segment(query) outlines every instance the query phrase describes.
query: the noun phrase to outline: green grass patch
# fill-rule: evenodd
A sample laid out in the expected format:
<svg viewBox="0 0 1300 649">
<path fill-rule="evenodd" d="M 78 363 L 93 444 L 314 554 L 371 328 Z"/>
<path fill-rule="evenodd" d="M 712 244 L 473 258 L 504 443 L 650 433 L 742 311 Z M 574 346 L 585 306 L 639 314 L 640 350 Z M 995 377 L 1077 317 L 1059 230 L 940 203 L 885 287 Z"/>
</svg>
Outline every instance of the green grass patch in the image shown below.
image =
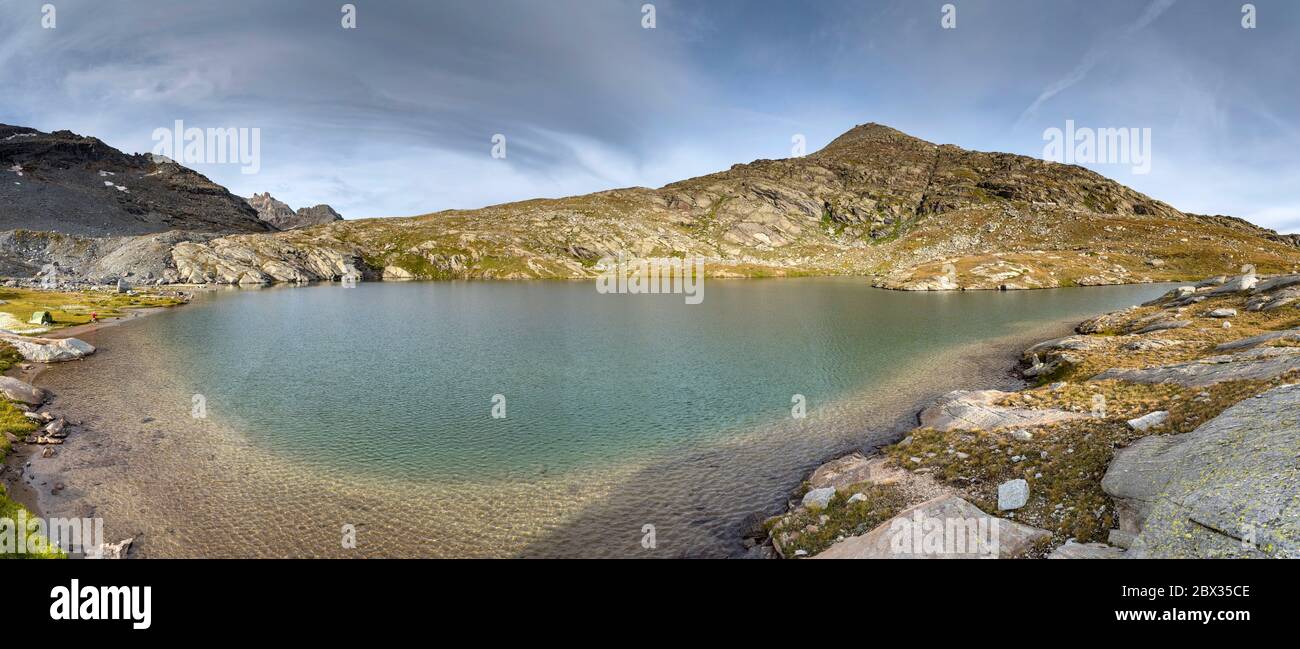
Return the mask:
<svg viewBox="0 0 1300 649">
<path fill-rule="evenodd" d="M 768 530 L 778 542 L 786 558 L 795 558 L 797 550 L 804 550 L 811 556 L 823 551 L 840 539 L 863 534 L 887 521 L 907 506 L 906 497 L 894 486 L 863 483 L 839 490 L 824 509 L 813 510 L 801 509 L 767 522 Z M 862 493 L 867 499 L 852 503 L 847 501 L 854 493 Z"/>
</svg>

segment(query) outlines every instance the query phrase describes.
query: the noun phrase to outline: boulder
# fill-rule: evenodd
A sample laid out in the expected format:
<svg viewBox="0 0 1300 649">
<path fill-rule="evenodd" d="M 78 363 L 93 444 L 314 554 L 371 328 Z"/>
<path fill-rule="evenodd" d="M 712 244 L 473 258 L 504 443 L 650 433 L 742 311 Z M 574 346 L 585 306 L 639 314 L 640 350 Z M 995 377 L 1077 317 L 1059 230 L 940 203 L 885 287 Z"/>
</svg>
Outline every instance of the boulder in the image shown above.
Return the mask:
<svg viewBox="0 0 1300 649">
<path fill-rule="evenodd" d="M 1238 403 L 1191 432 L 1179 435 L 1143 437 L 1117 453 L 1102 482 L 1102 489 L 1114 499 L 1122 533 L 1134 534 L 1129 557 L 1300 557 L 1300 463 L 1300 386 L 1287 384 Z"/>
<path fill-rule="evenodd" d="M 91 345 L 75 338 L 54 339 L 27 337 L 4 333 L 0 333 L 0 340 L 12 345 L 27 361 L 47 363 L 77 360 L 94 353 L 96 349 Z"/>
<path fill-rule="evenodd" d="M 945 395 L 921 412 L 919 418 L 921 426 L 943 431 L 958 430 L 994 430 L 1006 427 L 1031 427 L 1087 417 L 1083 414 L 1053 409 L 1039 409 L 999 406 L 993 404 L 1011 394 L 996 390 L 954 391 Z"/>
<path fill-rule="evenodd" d="M 833 486 L 811 490 L 805 494 L 801 502 L 802 506 L 809 509 L 824 509 L 835 494 L 836 490 Z"/>
<path fill-rule="evenodd" d="M 1051 559 L 1109 559 L 1124 558 L 1125 553 L 1123 549 L 1114 547 L 1100 543 L 1092 543 L 1082 544 L 1070 539 L 1063 545 L 1051 552 L 1046 558 Z"/>
<path fill-rule="evenodd" d="M 866 482 L 877 484 L 891 484 L 897 482 L 905 472 L 901 469 L 887 467 L 887 458 L 883 457 L 867 458 L 857 452 L 831 461 L 817 468 L 809 479 L 811 489 L 819 489 L 829 487 L 840 489 L 856 484 Z"/>
<path fill-rule="evenodd" d="M 1240 293 L 1252 290 L 1256 287 L 1258 280 L 1254 273 L 1248 273 L 1243 275 L 1232 278 L 1220 286 L 1212 289 L 1205 293 L 1206 296 L 1211 297 L 1222 295 Z"/>
<path fill-rule="evenodd" d="M 1207 316 L 1213 318 L 1228 318 L 1235 317 L 1239 314 L 1236 309 L 1228 308 L 1220 308 L 1212 310 L 1207 313 Z"/>
<path fill-rule="evenodd" d="M 383 268 L 382 273 L 382 279 L 386 281 L 399 281 L 417 279 L 416 275 L 401 267 L 389 265 Z"/>
<path fill-rule="evenodd" d="M 1103 340 L 1093 336 L 1083 335 L 1074 335 L 1041 342 L 1025 350 L 1022 354 L 1022 360 L 1027 360 L 1036 355 L 1045 355 L 1050 352 L 1066 350 L 1071 351 L 1085 351 L 1093 349 L 1100 345 L 1104 344 Z"/>
<path fill-rule="evenodd" d="M 1097 381 L 1109 379 L 1148 384 L 1173 383 L 1187 387 L 1204 387 L 1226 381 L 1239 380 L 1269 380 L 1300 368 L 1300 348 L 1290 347 L 1277 348 L 1269 347 L 1256 349 L 1229 355 L 1219 355 L 1187 362 L 1148 368 L 1130 369 L 1111 368 L 1100 373 L 1089 380 Z"/>
<path fill-rule="evenodd" d="M 44 402 L 46 395 L 45 391 L 12 377 L 0 376 L 0 394 L 11 400 L 32 405 L 38 405 Z"/>
<path fill-rule="evenodd" d="M 1029 493 L 1029 487 L 1027 481 L 1023 479 L 1014 479 L 998 485 L 998 508 L 1003 511 L 1019 509 L 1027 504 Z"/>
<path fill-rule="evenodd" d="M 1163 424 L 1168 418 L 1169 413 L 1166 411 L 1155 411 L 1127 421 L 1127 425 L 1135 431 L 1145 432 L 1152 428 Z"/>
<path fill-rule="evenodd" d="M 838 542 L 813 558 L 820 559 L 906 559 L 1011 558 L 1025 554 L 1038 543 L 1051 537 L 1050 532 L 986 514 L 969 502 L 952 495 L 946 495 L 926 501 L 907 509 L 865 534 L 848 538 Z"/>
</svg>

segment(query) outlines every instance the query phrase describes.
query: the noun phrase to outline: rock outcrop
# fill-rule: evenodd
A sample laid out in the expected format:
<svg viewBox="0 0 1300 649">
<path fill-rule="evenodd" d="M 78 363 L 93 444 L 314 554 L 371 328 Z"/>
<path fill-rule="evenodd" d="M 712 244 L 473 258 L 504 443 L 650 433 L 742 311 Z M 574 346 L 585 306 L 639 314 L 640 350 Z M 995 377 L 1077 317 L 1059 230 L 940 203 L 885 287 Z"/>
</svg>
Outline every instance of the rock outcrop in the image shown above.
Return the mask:
<svg viewBox="0 0 1300 649">
<path fill-rule="evenodd" d="M 258 212 L 258 218 L 277 230 L 284 231 L 343 220 L 343 217 L 328 205 L 323 204 L 308 208 L 301 208 L 295 211 L 288 205 L 274 198 L 268 193 L 255 194 L 248 199 L 249 204 Z"/>
<path fill-rule="evenodd" d="M 1300 369 L 1300 348 L 1290 347 L 1268 347 L 1252 349 L 1235 354 L 1219 355 L 1186 362 L 1148 368 L 1113 368 L 1096 375 L 1091 380 L 1118 380 L 1145 384 L 1172 383 L 1188 387 L 1204 387 L 1227 381 L 1272 379 Z"/>
<path fill-rule="evenodd" d="M 1026 554 L 1038 543 L 1050 538 L 1050 532 L 989 515 L 965 500 L 954 496 L 941 496 L 909 508 L 865 534 L 841 540 L 813 558 L 822 559 L 916 559 L 1011 558 Z"/>
<path fill-rule="evenodd" d="M 955 391 L 948 393 L 926 408 L 919 415 L 920 426 L 941 431 L 962 430 L 996 430 L 1009 427 L 1031 427 L 1086 417 L 1087 415 L 1062 410 L 1000 406 L 995 404 L 1012 393 L 995 390 Z"/>
<path fill-rule="evenodd" d="M 1239 403 L 1188 434 L 1144 437 L 1117 453 L 1101 485 L 1114 500 L 1119 510 L 1120 531 L 1135 535 L 1128 557 L 1300 557 L 1300 430 L 1300 385 L 1281 386 Z"/>
</svg>

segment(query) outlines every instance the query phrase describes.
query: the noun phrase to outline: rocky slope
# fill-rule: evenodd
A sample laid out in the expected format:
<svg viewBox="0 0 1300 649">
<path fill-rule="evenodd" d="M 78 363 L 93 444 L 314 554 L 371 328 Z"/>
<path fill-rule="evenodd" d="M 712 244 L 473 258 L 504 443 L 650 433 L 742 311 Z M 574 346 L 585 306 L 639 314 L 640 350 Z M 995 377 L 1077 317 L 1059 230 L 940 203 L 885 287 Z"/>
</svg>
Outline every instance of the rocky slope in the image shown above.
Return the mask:
<svg viewBox="0 0 1300 649">
<path fill-rule="evenodd" d="M 0 125 L 0 230 L 24 229 L 90 237 L 137 235 L 175 230 L 229 234 L 268 232 L 273 230 L 258 219 L 257 214 L 246 202 L 196 172 L 172 162 L 157 163 L 148 155 L 127 155 L 94 138 L 80 136 L 67 131 L 44 133 L 29 128 Z"/>
<path fill-rule="evenodd" d="M 110 247 L 117 253 L 112 269 L 188 282 L 255 283 L 333 279 L 352 270 L 367 278 L 575 278 L 595 276 L 600 258 L 617 255 L 702 258 L 712 276 L 851 274 L 870 277 L 877 286 L 910 290 L 1028 288 L 1176 280 L 1237 271 L 1247 263 L 1266 273 L 1289 272 L 1300 264 L 1300 252 L 1289 238 L 1230 217 L 1186 214 L 1085 169 L 1014 155 L 968 151 L 952 145 L 935 145 L 881 125 L 867 124 L 850 130 L 818 152 L 800 158 L 758 161 L 656 189 L 628 188 L 569 198 L 525 201 L 472 210 L 452 210 L 418 217 L 339 221 L 279 233 L 200 237 L 173 246 L 170 259 L 158 264 L 152 246 L 120 242 Z M 129 261 L 138 247 L 152 252 L 136 269 Z M 104 244 L 79 243 L 103 252 Z M 42 261 L 37 253 L 26 264 Z"/>
<path fill-rule="evenodd" d="M 274 198 L 268 193 L 255 194 L 247 200 L 257 211 L 260 219 L 277 230 L 283 231 L 344 220 L 330 205 L 322 204 L 307 208 L 300 208 L 296 212 L 286 204 Z"/>
<path fill-rule="evenodd" d="M 1205 557 L 1300 557 L 1300 464 L 1300 316 L 1300 274 L 1261 279 L 1250 274 L 1232 278 L 1219 277 L 1177 289 L 1149 304 L 1101 316 L 1077 326 L 1077 335 L 1040 343 L 1025 351 L 1023 373 L 1037 384 L 1018 392 L 953 392 L 920 413 L 918 427 L 876 456 L 853 454 L 828 462 L 813 473 L 786 513 L 771 519 L 754 547 L 769 539 L 775 551 L 786 557 L 869 558 L 976 556 L 979 549 L 934 548 L 918 550 L 895 544 L 897 527 L 917 516 L 935 520 L 953 516 L 999 524 L 1003 534 L 996 555 L 1060 558 Z"/>
</svg>

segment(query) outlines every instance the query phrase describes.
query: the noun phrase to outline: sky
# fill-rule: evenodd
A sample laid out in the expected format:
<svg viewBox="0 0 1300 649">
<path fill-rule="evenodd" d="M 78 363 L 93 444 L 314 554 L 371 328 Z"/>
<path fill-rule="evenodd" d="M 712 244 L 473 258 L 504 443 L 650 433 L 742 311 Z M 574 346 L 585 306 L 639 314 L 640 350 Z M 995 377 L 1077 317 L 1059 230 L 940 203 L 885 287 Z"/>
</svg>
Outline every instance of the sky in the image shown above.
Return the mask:
<svg viewBox="0 0 1300 649">
<path fill-rule="evenodd" d="M 1049 128 L 1150 128 L 1151 169 L 1145 174 L 1124 163 L 1083 165 L 1185 211 L 1239 216 L 1283 232 L 1300 229 L 1300 1 L 1255 0 L 1253 29 L 1243 28 L 1243 3 L 1232 0 L 830 0 L 778 2 L 755 0 L 657 0 L 650 29 L 643 0 L 353 0 L 350 15 L 341 2 L 317 0 L 132 0 L 0 0 L 0 123 L 93 135 L 126 152 L 153 152 L 155 131 L 181 120 L 186 127 L 260 129 L 260 169 L 249 175 L 239 165 L 182 160 L 240 195 L 268 191 L 294 207 L 329 203 L 349 218 L 400 216 L 631 186 L 657 186 L 761 158 L 788 158 L 797 134 L 813 152 L 856 124 L 879 122 L 932 142 L 1042 157 Z M 493 136 L 505 136 L 505 157 L 494 156 Z"/>
</svg>

